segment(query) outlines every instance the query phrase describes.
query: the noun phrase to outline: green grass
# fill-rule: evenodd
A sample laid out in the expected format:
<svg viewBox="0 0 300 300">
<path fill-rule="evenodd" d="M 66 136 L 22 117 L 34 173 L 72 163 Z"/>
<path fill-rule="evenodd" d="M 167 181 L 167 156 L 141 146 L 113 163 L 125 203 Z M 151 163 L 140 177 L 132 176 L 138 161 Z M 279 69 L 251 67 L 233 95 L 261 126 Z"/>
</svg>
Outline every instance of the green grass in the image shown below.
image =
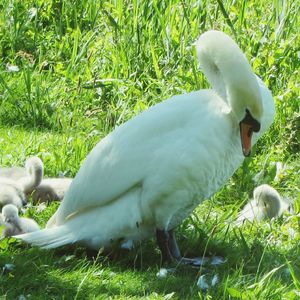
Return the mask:
<svg viewBox="0 0 300 300">
<path fill-rule="evenodd" d="M 299 217 L 286 215 L 275 221 L 236 229 L 231 224 L 238 210 L 249 198 L 255 185 L 263 182 L 270 183 L 283 194 L 295 199 L 295 213 L 299 213 L 300 161 L 299 60 L 300 0 L 292 1 L 199 1 L 117 0 L 113 1 L 77 0 L 50 1 L 32 0 L 17 1 L 2 0 L 0 6 L 0 166 L 22 165 L 28 156 L 37 155 L 44 160 L 46 176 L 56 176 L 61 172 L 69 176 L 75 175 L 82 161 L 95 144 L 115 127 L 152 105 L 172 95 L 207 87 L 208 83 L 199 71 L 192 44 L 201 33 L 212 28 L 222 30 L 234 37 L 250 61 L 254 70 L 265 82 L 271 90 L 276 102 L 276 119 L 271 129 L 258 143 L 255 155 L 248 159 L 218 194 L 198 207 L 192 217 L 184 221 L 178 230 L 180 245 L 187 255 L 220 255 L 229 258 L 225 264 L 217 268 L 210 266 L 200 272 L 219 275 L 220 281 L 217 287 L 204 293 L 197 288 L 198 270 L 181 267 L 164 279 L 157 279 L 156 274 L 160 267 L 160 256 L 154 241 L 147 241 L 131 252 L 106 255 L 102 253 L 94 260 L 84 249 L 72 247 L 53 251 L 43 251 L 12 240 L 0 242 L 0 268 L 6 263 L 14 263 L 14 271 L 0 275 L 0 299 L 17 299 L 22 294 L 28 299 L 229 299 L 299 299 L 300 286 Z M 40 213 L 31 207 L 26 213 L 43 225 L 59 205 L 55 202 Z M 275 165 L 278 161 L 286 163 L 288 168 L 280 180 L 274 183 Z M 10 73 L 9 66 L 18 66 L 19 71 Z M 294 239 L 290 233 L 291 229 L 295 231 Z"/>
</svg>

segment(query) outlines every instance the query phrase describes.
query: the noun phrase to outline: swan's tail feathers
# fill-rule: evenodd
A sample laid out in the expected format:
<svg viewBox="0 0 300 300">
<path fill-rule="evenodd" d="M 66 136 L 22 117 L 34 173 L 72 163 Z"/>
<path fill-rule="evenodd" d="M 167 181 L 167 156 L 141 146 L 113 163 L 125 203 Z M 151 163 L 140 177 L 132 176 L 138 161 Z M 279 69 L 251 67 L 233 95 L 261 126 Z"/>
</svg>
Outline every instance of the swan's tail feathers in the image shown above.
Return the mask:
<svg viewBox="0 0 300 300">
<path fill-rule="evenodd" d="M 34 188 L 38 186 L 41 182 L 43 177 L 44 168 L 43 163 L 38 157 L 35 156 L 28 159 L 27 160 L 25 164 L 26 173 L 27 173 L 26 177 L 19 179 L 19 183 L 22 185 L 24 193 L 29 193 L 33 191 Z"/>
<path fill-rule="evenodd" d="M 14 236 L 15 238 L 20 239 L 35 246 L 37 246 L 41 248 L 48 249 L 56 248 L 64 245 L 69 244 L 76 242 L 76 240 L 70 230 L 65 226 L 61 226 L 52 228 L 49 229 L 45 229 L 33 232 L 20 235 Z"/>
<path fill-rule="evenodd" d="M 58 210 L 51 216 L 51 217 L 48 221 L 46 225 L 46 228 L 52 228 L 56 226 L 56 218 Z"/>
</svg>

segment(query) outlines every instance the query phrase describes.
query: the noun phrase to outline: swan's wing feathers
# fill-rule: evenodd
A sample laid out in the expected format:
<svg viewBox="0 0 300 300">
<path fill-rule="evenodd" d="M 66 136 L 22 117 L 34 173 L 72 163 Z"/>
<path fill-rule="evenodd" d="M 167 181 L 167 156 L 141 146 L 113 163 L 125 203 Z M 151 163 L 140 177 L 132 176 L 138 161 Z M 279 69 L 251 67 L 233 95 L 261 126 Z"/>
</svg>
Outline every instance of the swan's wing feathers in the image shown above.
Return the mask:
<svg viewBox="0 0 300 300">
<path fill-rule="evenodd" d="M 56 214 L 56 225 L 60 224 L 64 219 L 73 214 L 85 210 L 90 207 L 99 206 L 104 205 L 112 201 L 129 189 L 142 179 L 143 174 L 141 169 L 137 168 L 136 163 L 141 164 L 138 157 L 134 157 L 134 154 L 126 151 L 130 146 L 124 147 L 123 152 L 118 150 L 119 146 L 112 141 L 108 141 L 109 135 L 98 144 L 96 148 L 90 153 L 71 184 Z M 138 144 L 135 149 L 139 151 Z"/>
<path fill-rule="evenodd" d="M 178 139 L 191 138 L 182 134 L 173 134 L 178 130 L 182 131 L 183 126 L 187 135 L 190 130 L 196 130 L 194 124 L 188 124 L 193 120 L 198 121 L 198 118 L 191 117 L 196 113 L 205 113 L 206 106 L 204 100 L 199 104 L 199 92 L 180 96 L 176 96 L 153 107 L 122 125 L 102 140 L 90 153 L 72 183 L 69 190 L 66 195 L 57 212 L 50 222 L 48 226 L 57 225 L 63 223 L 66 218 L 72 214 L 93 206 L 101 206 L 113 201 L 136 185 L 143 184 L 145 177 L 154 172 L 155 165 L 163 160 L 164 155 L 171 162 L 170 166 L 178 164 L 178 158 L 173 154 L 174 136 Z M 163 150 L 160 150 L 162 144 L 164 145 Z M 158 160 L 158 151 L 160 151 Z"/>
</svg>

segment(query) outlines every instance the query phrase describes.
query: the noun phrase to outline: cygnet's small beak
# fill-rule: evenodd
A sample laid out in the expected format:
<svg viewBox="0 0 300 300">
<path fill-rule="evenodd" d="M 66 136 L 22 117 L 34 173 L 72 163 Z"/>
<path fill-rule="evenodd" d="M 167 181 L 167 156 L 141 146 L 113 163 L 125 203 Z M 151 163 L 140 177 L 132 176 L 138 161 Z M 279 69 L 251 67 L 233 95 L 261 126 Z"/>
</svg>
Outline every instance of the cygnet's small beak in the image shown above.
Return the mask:
<svg viewBox="0 0 300 300">
<path fill-rule="evenodd" d="M 22 204 L 25 208 L 27 206 L 28 202 L 26 198 L 25 198 L 23 199 L 22 200 Z"/>
</svg>

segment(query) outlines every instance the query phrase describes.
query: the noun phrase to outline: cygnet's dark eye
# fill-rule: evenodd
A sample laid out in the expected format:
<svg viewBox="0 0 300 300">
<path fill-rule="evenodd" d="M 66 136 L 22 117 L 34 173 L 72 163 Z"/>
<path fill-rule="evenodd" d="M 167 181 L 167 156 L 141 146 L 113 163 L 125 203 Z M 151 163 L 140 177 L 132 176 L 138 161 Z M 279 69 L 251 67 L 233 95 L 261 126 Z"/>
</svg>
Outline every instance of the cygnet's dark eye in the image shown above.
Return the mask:
<svg viewBox="0 0 300 300">
<path fill-rule="evenodd" d="M 264 202 L 263 202 L 265 207 L 267 207 L 267 204 Z"/>
</svg>

